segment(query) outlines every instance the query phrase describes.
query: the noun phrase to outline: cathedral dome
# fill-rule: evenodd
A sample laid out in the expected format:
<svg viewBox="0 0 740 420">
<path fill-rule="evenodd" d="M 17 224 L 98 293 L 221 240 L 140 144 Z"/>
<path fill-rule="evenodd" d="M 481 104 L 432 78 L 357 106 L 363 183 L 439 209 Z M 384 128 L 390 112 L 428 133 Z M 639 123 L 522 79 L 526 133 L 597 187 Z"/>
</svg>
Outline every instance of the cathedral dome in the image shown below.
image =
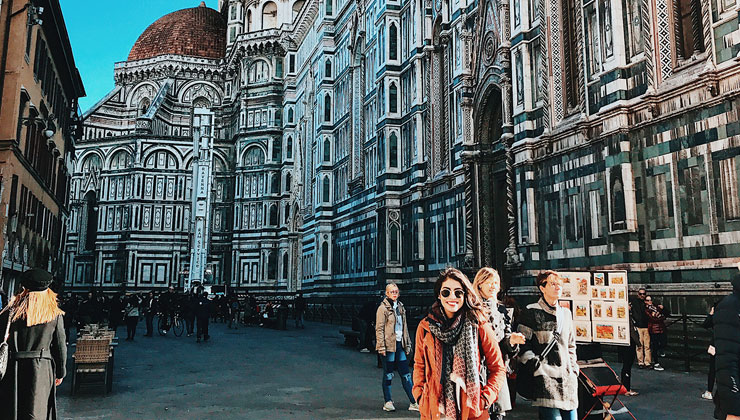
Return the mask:
<svg viewBox="0 0 740 420">
<path fill-rule="evenodd" d="M 128 57 L 128 61 L 140 60 L 169 54 L 215 59 L 225 56 L 226 38 L 226 23 L 219 12 L 206 6 L 202 1 L 200 6 L 176 11 L 162 17 L 149 26 L 140 36 L 132 48 Z"/>
</svg>

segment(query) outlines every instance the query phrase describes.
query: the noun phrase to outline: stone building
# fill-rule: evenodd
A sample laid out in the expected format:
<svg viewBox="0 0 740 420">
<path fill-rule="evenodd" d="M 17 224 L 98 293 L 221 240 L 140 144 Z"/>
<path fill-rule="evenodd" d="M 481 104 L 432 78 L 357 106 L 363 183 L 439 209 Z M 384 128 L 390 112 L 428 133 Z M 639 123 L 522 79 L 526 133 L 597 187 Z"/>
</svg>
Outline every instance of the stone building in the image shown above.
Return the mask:
<svg viewBox="0 0 740 420">
<path fill-rule="evenodd" d="M 267 293 L 308 290 L 314 298 L 371 294 L 388 280 L 399 282 L 407 296 L 426 295 L 438 271 L 449 264 L 472 270 L 485 264 L 498 268 L 515 293 L 528 293 L 534 273 L 541 269 L 628 269 L 632 283 L 645 283 L 665 294 L 696 293 L 722 289 L 740 257 L 738 176 L 735 97 L 739 43 L 737 10 L 725 0 L 634 0 L 573 3 L 549 1 L 387 0 L 256 1 L 220 0 L 218 12 L 202 6 L 168 14 L 148 28 L 133 47 L 128 61 L 116 64 L 116 88 L 87 113 L 72 189 L 75 204 L 68 242 L 69 282 L 75 287 L 153 287 L 185 283 L 194 226 L 192 115 L 213 115 L 213 156 L 208 199 L 207 266 L 215 283 Z"/>
<path fill-rule="evenodd" d="M 58 0 L 38 0 L 31 2 L 4 1 L 0 5 L 0 112 L 0 263 L 2 267 L 0 290 L 10 294 L 18 290 L 17 277 L 28 268 L 43 268 L 61 279 L 65 262 L 60 245 L 66 237 L 65 228 L 69 216 L 68 201 L 68 186 L 73 167 L 75 141 L 79 136 L 78 98 L 86 95 L 74 60 L 60 5 Z"/>
</svg>

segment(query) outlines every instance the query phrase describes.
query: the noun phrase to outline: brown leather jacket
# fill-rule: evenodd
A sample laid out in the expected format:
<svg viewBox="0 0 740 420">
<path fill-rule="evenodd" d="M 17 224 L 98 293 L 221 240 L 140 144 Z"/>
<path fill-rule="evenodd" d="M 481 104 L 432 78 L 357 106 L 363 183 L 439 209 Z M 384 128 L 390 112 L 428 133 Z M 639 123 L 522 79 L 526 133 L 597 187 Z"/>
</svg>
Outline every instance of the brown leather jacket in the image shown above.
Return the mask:
<svg viewBox="0 0 740 420">
<path fill-rule="evenodd" d="M 395 331 L 396 316 L 392 304 L 387 297 L 381 303 L 376 313 L 376 350 L 380 352 L 395 352 L 397 339 Z M 402 346 L 406 354 L 409 354 L 411 350 L 411 342 L 407 324 L 405 308 L 401 302 L 397 300 L 399 313 L 402 317 L 403 331 Z"/>
</svg>

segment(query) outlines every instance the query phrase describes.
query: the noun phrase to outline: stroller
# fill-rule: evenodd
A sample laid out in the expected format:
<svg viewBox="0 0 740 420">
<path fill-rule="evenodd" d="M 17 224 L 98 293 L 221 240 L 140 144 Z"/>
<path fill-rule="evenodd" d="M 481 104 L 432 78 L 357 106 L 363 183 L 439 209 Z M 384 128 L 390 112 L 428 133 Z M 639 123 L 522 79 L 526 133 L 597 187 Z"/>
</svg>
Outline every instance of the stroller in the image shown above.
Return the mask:
<svg viewBox="0 0 740 420">
<path fill-rule="evenodd" d="M 604 360 L 599 358 L 585 362 L 579 361 L 580 372 L 579 377 L 579 407 L 578 414 L 580 420 L 638 420 L 624 404 L 619 397 L 627 392 L 626 388 L 622 385 L 618 376 Z"/>
</svg>

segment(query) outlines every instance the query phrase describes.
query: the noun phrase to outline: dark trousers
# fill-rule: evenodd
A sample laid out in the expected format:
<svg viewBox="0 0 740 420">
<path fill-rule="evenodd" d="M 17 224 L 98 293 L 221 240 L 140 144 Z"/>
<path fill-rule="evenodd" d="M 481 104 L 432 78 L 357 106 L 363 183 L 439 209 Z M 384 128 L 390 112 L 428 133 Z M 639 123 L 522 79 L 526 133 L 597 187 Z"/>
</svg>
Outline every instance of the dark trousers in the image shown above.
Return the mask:
<svg viewBox="0 0 740 420">
<path fill-rule="evenodd" d="M 710 355 L 708 376 L 707 389 L 708 391 L 712 392 L 714 388 L 716 373 L 715 357 L 714 355 Z"/>
<path fill-rule="evenodd" d="M 127 339 L 129 339 L 133 340 L 135 335 L 136 329 L 136 327 L 138 323 L 138 316 L 128 316 L 127 318 L 126 316 L 127 334 Z"/>
<path fill-rule="evenodd" d="M 194 327 L 195 317 L 194 315 L 185 315 L 184 319 L 186 324 L 187 334 L 192 335 L 194 331 Z"/>
<path fill-rule="evenodd" d="M 146 336 L 147 336 L 151 337 L 153 333 L 153 323 L 154 313 L 148 313 L 145 315 L 146 327 L 146 331 L 147 329 Z"/>
<path fill-rule="evenodd" d="M 631 370 L 635 360 L 636 354 L 636 346 L 633 342 L 629 347 L 623 346 L 619 348 L 618 352 L 621 359 L 623 363 L 621 373 L 621 381 L 623 385 L 627 390 L 631 390 Z"/>
<path fill-rule="evenodd" d="M 654 364 L 658 364 L 659 362 L 658 360 L 660 355 L 666 347 L 667 343 L 667 333 L 663 333 L 655 334 L 650 334 L 651 345 L 652 355 L 652 359 Z"/>
<path fill-rule="evenodd" d="M 210 337 L 208 333 L 209 319 L 206 317 L 198 317 L 197 320 L 197 338 L 199 339 L 203 338 L 207 341 Z"/>
<path fill-rule="evenodd" d="M 233 311 L 229 313 L 229 319 L 228 328 L 231 329 L 232 327 L 236 328 L 238 327 L 237 316 L 237 311 Z"/>
<path fill-rule="evenodd" d="M 116 332 L 118 327 L 121 323 L 121 319 L 118 317 L 111 317 L 109 324 L 111 324 L 109 326 L 112 331 Z"/>
</svg>

